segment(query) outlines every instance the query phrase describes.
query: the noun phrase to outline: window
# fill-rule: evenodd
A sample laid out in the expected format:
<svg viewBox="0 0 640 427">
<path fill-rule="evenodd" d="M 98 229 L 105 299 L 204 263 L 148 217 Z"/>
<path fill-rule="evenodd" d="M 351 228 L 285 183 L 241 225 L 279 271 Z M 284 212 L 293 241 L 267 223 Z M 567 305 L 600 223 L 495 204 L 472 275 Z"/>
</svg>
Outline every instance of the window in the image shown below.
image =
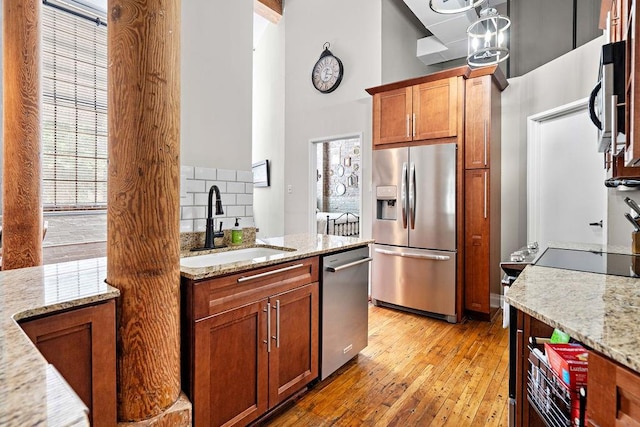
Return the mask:
<svg viewBox="0 0 640 427">
<path fill-rule="evenodd" d="M 87 19 L 77 5 L 64 11 L 56 2 L 44 1 L 42 13 L 42 89 L 43 149 L 42 153 L 43 169 L 43 206 L 45 211 L 106 209 L 107 187 L 107 31 L 103 21 Z"/>
</svg>

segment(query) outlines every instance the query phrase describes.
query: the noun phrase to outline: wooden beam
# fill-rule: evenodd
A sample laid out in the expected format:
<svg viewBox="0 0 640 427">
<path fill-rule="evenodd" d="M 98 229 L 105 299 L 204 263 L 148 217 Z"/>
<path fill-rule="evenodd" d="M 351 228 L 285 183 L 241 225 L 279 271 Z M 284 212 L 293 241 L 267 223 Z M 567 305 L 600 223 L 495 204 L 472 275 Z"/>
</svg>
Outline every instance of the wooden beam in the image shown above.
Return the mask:
<svg viewBox="0 0 640 427">
<path fill-rule="evenodd" d="M 606 29 L 607 21 L 607 15 L 609 11 L 611 11 L 613 4 L 613 0 L 602 0 L 601 3 L 599 19 L 599 29 L 603 29 L 602 30 Z"/>
<path fill-rule="evenodd" d="M 40 187 L 41 174 L 40 71 L 40 8 L 41 0 L 3 0 L 3 7 L 3 109 L 3 171 L 2 266 L 3 270 L 42 265 L 42 245 L 43 225 L 42 202 Z"/>
<path fill-rule="evenodd" d="M 281 18 L 283 13 L 283 0 L 254 0 L 254 12 L 273 23 L 277 24 Z"/>
<path fill-rule="evenodd" d="M 109 0 L 108 66 L 108 152 L 107 283 L 121 290 L 117 312 L 117 369 L 118 421 L 143 421 L 148 425 L 190 425 L 190 414 L 188 409 L 177 414 L 171 412 L 180 396 L 180 281 L 179 258 L 180 102 L 180 2 L 160 0 Z"/>
</svg>

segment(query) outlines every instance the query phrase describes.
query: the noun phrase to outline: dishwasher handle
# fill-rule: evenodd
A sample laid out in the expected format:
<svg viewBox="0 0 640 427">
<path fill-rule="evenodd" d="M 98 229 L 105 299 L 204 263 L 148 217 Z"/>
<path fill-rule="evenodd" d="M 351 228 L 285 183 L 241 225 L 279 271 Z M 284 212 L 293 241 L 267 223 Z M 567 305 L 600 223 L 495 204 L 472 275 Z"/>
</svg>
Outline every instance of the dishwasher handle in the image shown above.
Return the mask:
<svg viewBox="0 0 640 427">
<path fill-rule="evenodd" d="M 338 272 L 345 269 L 357 266 L 366 263 L 373 261 L 371 257 L 367 257 L 359 260 L 340 265 L 341 266 L 333 267 L 327 267 L 326 270 L 330 272 Z"/>
<path fill-rule="evenodd" d="M 382 249 L 375 249 L 376 252 L 381 254 L 395 256 L 411 258 L 425 259 L 437 261 L 447 261 L 451 259 L 450 256 L 440 255 L 431 255 L 423 254 L 407 253 L 390 251 Z"/>
</svg>

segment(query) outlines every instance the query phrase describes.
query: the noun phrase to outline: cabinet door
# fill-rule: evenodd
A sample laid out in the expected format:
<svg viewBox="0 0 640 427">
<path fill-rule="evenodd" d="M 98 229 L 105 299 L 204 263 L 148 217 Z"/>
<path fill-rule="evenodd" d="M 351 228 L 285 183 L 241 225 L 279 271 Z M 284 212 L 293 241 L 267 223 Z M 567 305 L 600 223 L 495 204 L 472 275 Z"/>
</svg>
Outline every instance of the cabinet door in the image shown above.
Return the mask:
<svg viewBox="0 0 640 427">
<path fill-rule="evenodd" d="M 373 145 L 401 142 L 407 142 L 412 140 L 411 129 L 412 89 L 409 87 L 376 94 L 373 96 Z"/>
<path fill-rule="evenodd" d="M 319 284 L 315 282 L 297 289 L 280 294 L 270 298 L 272 312 L 271 317 L 271 351 L 269 359 L 269 407 L 273 407 L 292 395 L 318 376 L 319 362 L 318 358 L 319 300 Z"/>
<path fill-rule="evenodd" d="M 598 426 L 612 426 L 616 425 L 627 426 L 640 426 L 640 376 L 595 352 L 590 352 L 588 360 L 589 364 L 587 410 L 589 420 L 587 425 Z"/>
<path fill-rule="evenodd" d="M 465 169 L 484 168 L 489 167 L 491 112 L 491 75 L 466 80 L 465 105 Z"/>
<path fill-rule="evenodd" d="M 457 121 L 458 117 L 457 106 L 458 91 L 457 88 L 457 77 L 450 78 L 421 84 L 413 87 L 413 123 L 412 128 L 413 140 L 419 140 L 452 137 L 457 135 Z"/>
<path fill-rule="evenodd" d="M 23 329 L 49 363 L 55 367 L 89 409 L 92 426 L 114 426 L 117 420 L 116 405 L 116 364 L 115 341 L 115 304 L 113 300 L 93 306 L 91 306 L 20 323 Z"/>
<path fill-rule="evenodd" d="M 488 194 L 489 184 L 489 169 L 477 169 L 465 171 L 465 309 L 488 314 L 490 310 L 489 265 L 490 252 L 489 243 L 489 220 L 490 214 Z"/>
<path fill-rule="evenodd" d="M 267 303 L 266 299 L 221 313 L 195 322 L 194 379 L 193 390 L 194 426 L 246 425 L 267 410 L 268 355 L 267 348 Z"/>
</svg>

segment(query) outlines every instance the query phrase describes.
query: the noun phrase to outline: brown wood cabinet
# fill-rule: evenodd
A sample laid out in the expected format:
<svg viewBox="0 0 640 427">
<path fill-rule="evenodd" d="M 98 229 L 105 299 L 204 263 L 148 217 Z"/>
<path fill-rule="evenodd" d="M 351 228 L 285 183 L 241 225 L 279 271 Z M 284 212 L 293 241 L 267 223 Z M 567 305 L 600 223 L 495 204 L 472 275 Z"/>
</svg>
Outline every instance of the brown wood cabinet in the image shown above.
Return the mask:
<svg viewBox="0 0 640 427">
<path fill-rule="evenodd" d="M 392 143 L 407 142 L 452 137 L 457 136 L 458 114 L 458 77 L 451 77 L 439 80 L 432 81 L 375 94 L 373 98 L 373 146 Z"/>
<path fill-rule="evenodd" d="M 588 418 L 587 425 L 596 427 L 609 426 L 640 426 L 640 375 L 616 363 L 596 352 L 592 351 L 589 354 L 588 392 L 587 407 Z"/>
<path fill-rule="evenodd" d="M 489 318 L 498 310 L 498 305 L 491 306 L 491 295 L 496 302 L 501 294 L 499 265 L 500 259 L 500 170 L 501 166 L 500 159 L 501 90 L 495 83 L 491 74 L 466 79 L 465 110 L 465 224 L 464 238 L 465 242 L 464 258 L 465 272 L 465 309 L 480 317 Z"/>
<path fill-rule="evenodd" d="M 490 310 L 489 291 L 489 259 L 488 255 L 490 248 L 490 227 L 489 223 L 490 209 L 488 195 L 488 190 L 491 184 L 488 170 L 484 169 L 465 170 L 465 187 L 466 191 L 465 212 L 465 309 L 488 314 Z"/>
<path fill-rule="evenodd" d="M 117 418 L 115 330 L 115 302 L 110 301 L 22 322 L 21 326 L 43 355 L 60 373 L 88 408 L 92 426 L 116 426 Z"/>
<path fill-rule="evenodd" d="M 319 260 L 315 257 L 222 277 L 200 281 L 182 280 L 183 321 L 182 325 L 183 385 L 193 404 L 194 426 L 245 425 L 257 419 L 299 391 L 318 376 L 319 292 L 318 276 Z"/>
</svg>

